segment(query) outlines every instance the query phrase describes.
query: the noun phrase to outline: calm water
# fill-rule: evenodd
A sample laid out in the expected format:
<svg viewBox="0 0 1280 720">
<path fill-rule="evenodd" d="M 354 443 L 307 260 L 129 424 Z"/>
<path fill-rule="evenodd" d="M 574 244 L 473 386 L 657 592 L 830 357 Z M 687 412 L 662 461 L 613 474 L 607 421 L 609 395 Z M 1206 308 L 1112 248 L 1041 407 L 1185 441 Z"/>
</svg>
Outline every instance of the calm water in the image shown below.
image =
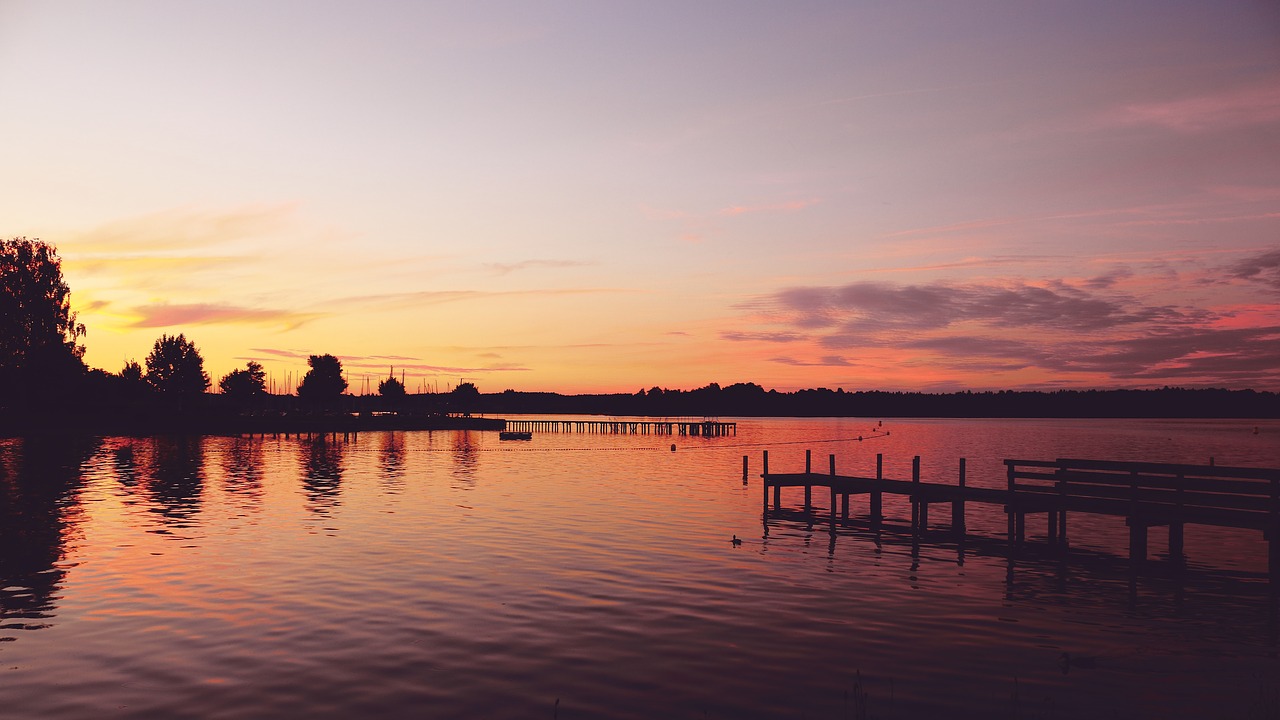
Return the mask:
<svg viewBox="0 0 1280 720">
<path fill-rule="evenodd" d="M 771 470 L 801 470 L 807 447 L 820 470 L 834 452 L 840 472 L 874 472 L 875 453 L 884 453 L 887 476 L 909 478 L 912 455 L 921 455 L 924 479 L 954 482 L 958 458 L 967 457 L 971 485 L 1003 483 L 1001 458 L 1080 457 L 1280 466 L 1280 423 L 1272 421 L 887 421 L 888 438 L 834 441 L 871 433 L 869 420 L 742 419 L 737 437 L 708 439 L 655 436 L 537 435 L 531 442 L 500 442 L 495 433 L 367 433 L 351 444 L 217 438 L 0 441 L 0 717 L 131 717 L 846 718 L 863 709 L 876 718 L 959 717 L 1275 717 L 1280 710 L 1280 681 L 1261 534 L 1188 527 L 1189 568 L 1181 577 L 1163 569 L 1164 532 L 1152 530 L 1153 570 L 1130 582 L 1123 520 L 1072 518 L 1072 557 L 1065 565 L 1032 550 L 1011 568 L 1002 553 L 1003 512 L 971 506 L 969 528 L 980 535 L 960 549 L 943 537 L 913 546 L 903 535 L 850 526 L 836 535 L 787 511 L 761 518 L 760 451 L 769 448 Z M 907 517 L 909 510 L 886 499 L 886 514 Z M 742 455 L 750 456 L 751 483 L 741 481 Z M 803 500 L 799 489 L 783 494 L 792 509 Z"/>
</svg>

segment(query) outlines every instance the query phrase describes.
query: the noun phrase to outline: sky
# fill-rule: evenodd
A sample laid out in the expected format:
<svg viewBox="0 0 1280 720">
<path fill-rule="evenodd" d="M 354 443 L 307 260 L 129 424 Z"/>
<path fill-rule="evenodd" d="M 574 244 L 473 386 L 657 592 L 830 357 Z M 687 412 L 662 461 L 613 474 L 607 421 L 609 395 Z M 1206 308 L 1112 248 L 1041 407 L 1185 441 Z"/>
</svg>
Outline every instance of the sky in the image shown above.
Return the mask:
<svg viewBox="0 0 1280 720">
<path fill-rule="evenodd" d="M 182 333 L 199 347 L 213 381 L 253 359 L 265 365 L 277 392 L 297 383 L 310 354 L 338 355 L 357 394 L 394 371 L 412 392 L 473 382 L 483 391 L 617 392 L 751 382 L 782 391 L 811 387 L 926 391 L 1204 386 L 1280 390 L 1280 5 L 1271 0 L 1004 2 L 660 2 L 249 2 L 0 0 L 0 236 L 38 238 L 57 246 L 79 319 L 88 327 L 86 363 L 112 372 L 147 355 L 160 335 Z"/>
</svg>

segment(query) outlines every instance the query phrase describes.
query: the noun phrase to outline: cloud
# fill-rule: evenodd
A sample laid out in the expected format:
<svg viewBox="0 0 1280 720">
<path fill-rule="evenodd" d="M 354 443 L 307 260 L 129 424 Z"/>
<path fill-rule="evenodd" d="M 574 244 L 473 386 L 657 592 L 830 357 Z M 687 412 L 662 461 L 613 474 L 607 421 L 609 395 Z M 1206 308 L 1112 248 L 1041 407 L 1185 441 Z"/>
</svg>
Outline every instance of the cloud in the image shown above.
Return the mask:
<svg viewBox="0 0 1280 720">
<path fill-rule="evenodd" d="M 1109 289 L 1113 287 L 1118 283 L 1133 276 L 1133 271 L 1125 267 L 1120 267 L 1103 274 L 1096 276 L 1085 281 L 1085 287 L 1092 290 L 1100 290 Z"/>
<path fill-rule="evenodd" d="M 528 367 L 515 363 L 494 363 L 476 366 L 457 366 L 433 364 L 424 362 L 419 358 L 383 355 L 350 355 L 336 354 L 347 371 L 376 372 L 386 372 L 393 360 L 397 372 L 403 371 L 416 374 L 468 375 L 495 372 L 520 372 L 531 371 Z M 257 355 L 239 359 L 261 359 L 260 356 L 304 362 L 312 355 L 322 353 L 305 350 L 266 348 L 252 348 L 251 352 Z"/>
<path fill-rule="evenodd" d="M 290 221 L 297 205 L 291 204 L 258 205 L 223 211 L 201 211 L 186 209 L 173 209 L 114 221 L 70 237 L 67 246 L 69 250 L 113 254 L 148 253 L 169 250 L 187 252 L 194 248 L 206 247 L 232 241 L 260 238 L 277 232 Z"/>
<path fill-rule="evenodd" d="M 889 238 L 922 235 L 930 235 L 945 234 L 1004 226 L 1024 221 L 1027 218 L 1019 217 L 1004 217 L 967 221 L 942 225 L 908 229 L 889 233 L 883 237 Z"/>
<path fill-rule="evenodd" d="M 1239 294 L 1241 282 L 1258 282 L 1274 288 L 1280 273 L 1280 250 L 1256 253 L 1223 269 L 1203 268 L 1201 275 L 1228 279 L 1213 286 L 1192 284 L 1186 276 L 1168 279 L 1158 267 L 1141 276 L 1127 266 L 1082 280 L 902 284 L 871 282 L 786 288 L 739 306 L 749 311 L 753 327 L 724 330 L 719 336 L 728 341 L 787 342 L 792 350 L 768 361 L 798 367 L 838 366 L 846 357 L 839 352 L 859 349 L 858 363 L 887 377 L 916 375 L 921 383 L 931 378 L 981 378 L 981 386 L 1008 383 L 1005 373 L 1021 385 L 1052 377 L 1064 383 L 1153 385 L 1177 383 L 1270 389 L 1280 386 L 1280 315 L 1252 310 L 1267 306 L 1241 305 L 1236 295 L 1202 297 L 1216 290 Z M 1183 297 L 1195 287 L 1197 307 L 1160 302 L 1159 297 Z M 1152 293 L 1145 299 L 1114 291 L 1120 284 Z"/>
<path fill-rule="evenodd" d="M 856 367 L 857 365 L 841 356 L 833 355 L 822 356 L 818 361 L 804 361 L 790 357 L 776 357 L 768 359 L 772 362 L 793 366 L 804 367 Z"/>
<path fill-rule="evenodd" d="M 1230 268 L 1231 276 L 1237 279 L 1260 282 L 1275 290 L 1280 291 L 1280 248 L 1272 250 L 1240 261 Z"/>
<path fill-rule="evenodd" d="M 723 339 L 735 342 L 751 341 L 755 342 L 788 343 L 803 341 L 808 337 L 802 334 L 787 332 L 749 332 L 727 331 L 720 334 Z"/>
<path fill-rule="evenodd" d="M 353 296 L 348 296 L 327 301 L 322 305 L 344 307 L 356 304 L 401 307 L 410 307 L 499 298 L 518 297 L 553 297 L 626 292 L 622 289 L 606 288 L 557 288 L 545 289 L 502 291 L 459 290 L 421 291 Z"/>
<path fill-rule="evenodd" d="M 136 307 L 132 310 L 138 317 L 130 324 L 136 328 L 149 328 L 215 324 L 252 324 L 281 325 L 290 331 L 323 315 L 315 313 L 300 313 L 286 310 L 249 308 L 226 304 L 172 304 L 162 303 Z"/>
<path fill-rule="evenodd" d="M 569 260 L 533 259 L 514 263 L 486 263 L 485 266 L 499 275 L 506 275 L 518 271 L 539 268 L 561 268 L 582 267 L 597 264 L 592 262 Z"/>
<path fill-rule="evenodd" d="M 1273 78 L 1264 82 L 1176 100 L 1128 105 L 1114 112 L 1111 121 L 1120 125 L 1157 127 L 1184 134 L 1226 130 L 1245 126 L 1280 122 L 1280 78 Z"/>
<path fill-rule="evenodd" d="M 897 285 L 875 282 L 859 282 L 837 287 L 813 287 L 785 289 L 775 294 L 771 302 L 776 310 L 790 316 L 790 324 L 803 329 L 838 328 L 843 332 L 859 334 L 889 330 L 927 330 L 944 328 L 961 323 L 975 322 L 1006 327 L 1043 328 L 1086 331 L 1157 320 L 1174 321 L 1182 319 L 1179 311 L 1171 307 L 1146 307 L 1128 308 L 1119 301 L 1067 287 L 1053 288 L 1025 285 L 964 284 Z"/>
<path fill-rule="evenodd" d="M 751 205 L 736 205 L 723 208 L 716 213 L 722 216 L 736 216 L 748 214 L 787 212 L 794 212 L 818 204 L 821 200 L 815 198 Z"/>
</svg>

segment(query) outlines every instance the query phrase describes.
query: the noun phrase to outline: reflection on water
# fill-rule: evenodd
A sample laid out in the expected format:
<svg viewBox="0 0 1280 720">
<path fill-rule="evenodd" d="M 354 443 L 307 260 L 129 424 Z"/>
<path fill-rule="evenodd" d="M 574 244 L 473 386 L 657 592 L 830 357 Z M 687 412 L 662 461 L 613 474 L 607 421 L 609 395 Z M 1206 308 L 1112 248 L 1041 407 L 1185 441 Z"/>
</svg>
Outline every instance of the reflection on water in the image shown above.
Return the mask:
<svg viewBox="0 0 1280 720">
<path fill-rule="evenodd" d="M 98 440 L 37 437 L 24 440 L 6 440 L 0 450 L 0 639 L 12 639 L 8 631 L 43 627 L 42 623 L 30 621 L 51 617 L 56 609 L 58 592 L 70 563 L 64 561 L 68 548 L 80 535 L 79 527 L 83 514 L 78 499 L 81 482 L 81 465 L 98 448 Z"/>
<path fill-rule="evenodd" d="M 240 496 L 251 506 L 261 499 L 264 473 L 264 441 L 251 438 L 232 438 L 219 454 L 221 459 L 223 479 L 223 485 L 229 493 Z"/>
<path fill-rule="evenodd" d="M 486 433 L 364 433 L 350 443 L 207 438 L 121 439 L 79 446 L 0 441 L 0 611 L 0 707 L 10 716 L 64 719 L 100 716 L 104 707 L 126 717 L 598 717 L 845 718 L 1141 717 L 1269 717 L 1255 701 L 1280 688 L 1274 645 L 1269 642 L 1265 543 L 1257 534 L 1187 529 L 1188 566 L 1176 574 L 1159 560 L 1135 580 L 1128 569 L 1124 522 L 1074 523 L 1092 541 L 1074 543 L 1066 562 L 1030 540 L 1011 564 L 1001 508 L 973 509 L 963 541 L 939 530 L 918 538 L 904 529 L 911 508 L 885 500 L 885 525 L 869 527 L 867 498 L 858 498 L 833 535 L 825 518 L 799 514 L 800 493 L 784 493 L 782 509 L 762 515 L 757 453 L 772 446 L 771 469 L 783 472 L 803 467 L 804 441 L 852 438 L 866 431 L 866 420 L 741 420 L 737 438 L 680 438 L 674 454 L 668 438 L 548 435 L 514 446 Z M 876 452 L 885 452 L 886 475 L 901 478 L 919 453 L 927 480 L 955 473 L 957 456 L 970 457 L 971 483 L 998 482 L 1001 456 L 1111 455 L 1132 445 L 1280 465 L 1280 442 L 1264 447 L 1229 424 L 1190 428 L 1138 422 L 899 421 L 883 442 L 830 442 L 814 449 L 838 454 L 841 472 L 874 467 Z M 200 533 L 153 533 L 158 524 L 199 523 Z M 740 483 L 743 454 L 753 455 L 748 485 Z"/>
<path fill-rule="evenodd" d="M 453 475 L 458 482 L 452 486 L 457 489 L 464 489 L 474 487 L 476 472 L 478 465 L 476 432 L 468 430 L 452 433 L 452 453 L 454 461 Z"/>
<path fill-rule="evenodd" d="M 204 488 L 205 459 L 204 446 L 207 438 L 199 436 L 161 436 L 150 439 L 150 481 L 147 486 L 153 504 L 152 509 L 164 518 L 167 524 L 175 528 L 191 527 L 196 521 L 201 509 L 201 501 Z"/>
<path fill-rule="evenodd" d="M 343 477 L 345 444 L 334 441 L 326 441 L 322 435 L 304 445 L 304 461 L 303 484 L 308 509 L 319 515 L 328 515 L 341 504 L 340 496 Z"/>
<path fill-rule="evenodd" d="M 123 442 L 111 451 L 113 460 L 112 464 L 115 471 L 118 482 L 127 487 L 135 487 L 138 482 L 138 469 L 133 442 Z"/>
<path fill-rule="evenodd" d="M 403 481 L 405 474 L 405 433 L 399 431 L 383 432 L 380 442 L 379 461 L 379 470 L 389 493 L 397 493 L 403 486 Z"/>
</svg>

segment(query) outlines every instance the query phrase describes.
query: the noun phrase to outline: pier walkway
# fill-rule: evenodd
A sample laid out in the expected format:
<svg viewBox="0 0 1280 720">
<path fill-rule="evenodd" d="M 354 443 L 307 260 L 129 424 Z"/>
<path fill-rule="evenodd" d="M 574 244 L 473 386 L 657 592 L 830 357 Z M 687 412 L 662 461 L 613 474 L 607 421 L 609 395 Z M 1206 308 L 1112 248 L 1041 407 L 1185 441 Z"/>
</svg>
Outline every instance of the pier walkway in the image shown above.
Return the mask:
<svg viewBox="0 0 1280 720">
<path fill-rule="evenodd" d="M 873 528 L 883 522 L 883 497 L 886 493 L 910 498 L 912 534 L 921 536 L 929 530 L 929 506 L 940 503 L 950 504 L 950 532 L 964 536 L 966 504 L 973 502 L 1001 506 L 1007 516 L 1007 539 L 1011 555 L 1024 543 L 1026 516 L 1043 513 L 1047 519 L 1047 540 L 1052 547 L 1067 548 L 1067 513 L 1088 513 L 1124 517 L 1130 532 L 1130 559 L 1135 565 L 1146 560 L 1148 528 L 1159 526 L 1169 527 L 1169 554 L 1176 563 L 1183 560 L 1185 524 L 1200 524 L 1262 531 L 1269 544 L 1269 569 L 1273 580 L 1280 578 L 1280 469 L 1063 459 L 1051 460 L 1005 460 L 1008 485 L 1004 488 L 967 487 L 965 461 L 961 458 L 956 484 L 922 482 L 918 455 L 913 459 L 911 480 L 884 478 L 882 455 L 877 454 L 875 478 L 835 474 L 835 455 L 829 457 L 829 473 L 813 473 L 811 450 L 806 452 L 804 473 L 770 473 L 767 450 L 763 458 L 763 504 L 767 516 L 772 488 L 773 509 L 780 509 L 782 487 L 804 487 L 804 514 L 813 515 L 813 488 L 828 490 L 831 533 L 835 533 L 837 518 L 849 519 L 851 495 L 869 496 L 869 515 Z M 743 481 L 747 479 L 748 457 L 743 457 Z"/>
<path fill-rule="evenodd" d="M 518 432 L 575 433 L 665 435 L 713 437 L 736 435 L 736 422 L 724 422 L 711 420 L 687 421 L 581 420 L 522 419 L 518 420 L 506 420 L 506 430 Z"/>
</svg>

